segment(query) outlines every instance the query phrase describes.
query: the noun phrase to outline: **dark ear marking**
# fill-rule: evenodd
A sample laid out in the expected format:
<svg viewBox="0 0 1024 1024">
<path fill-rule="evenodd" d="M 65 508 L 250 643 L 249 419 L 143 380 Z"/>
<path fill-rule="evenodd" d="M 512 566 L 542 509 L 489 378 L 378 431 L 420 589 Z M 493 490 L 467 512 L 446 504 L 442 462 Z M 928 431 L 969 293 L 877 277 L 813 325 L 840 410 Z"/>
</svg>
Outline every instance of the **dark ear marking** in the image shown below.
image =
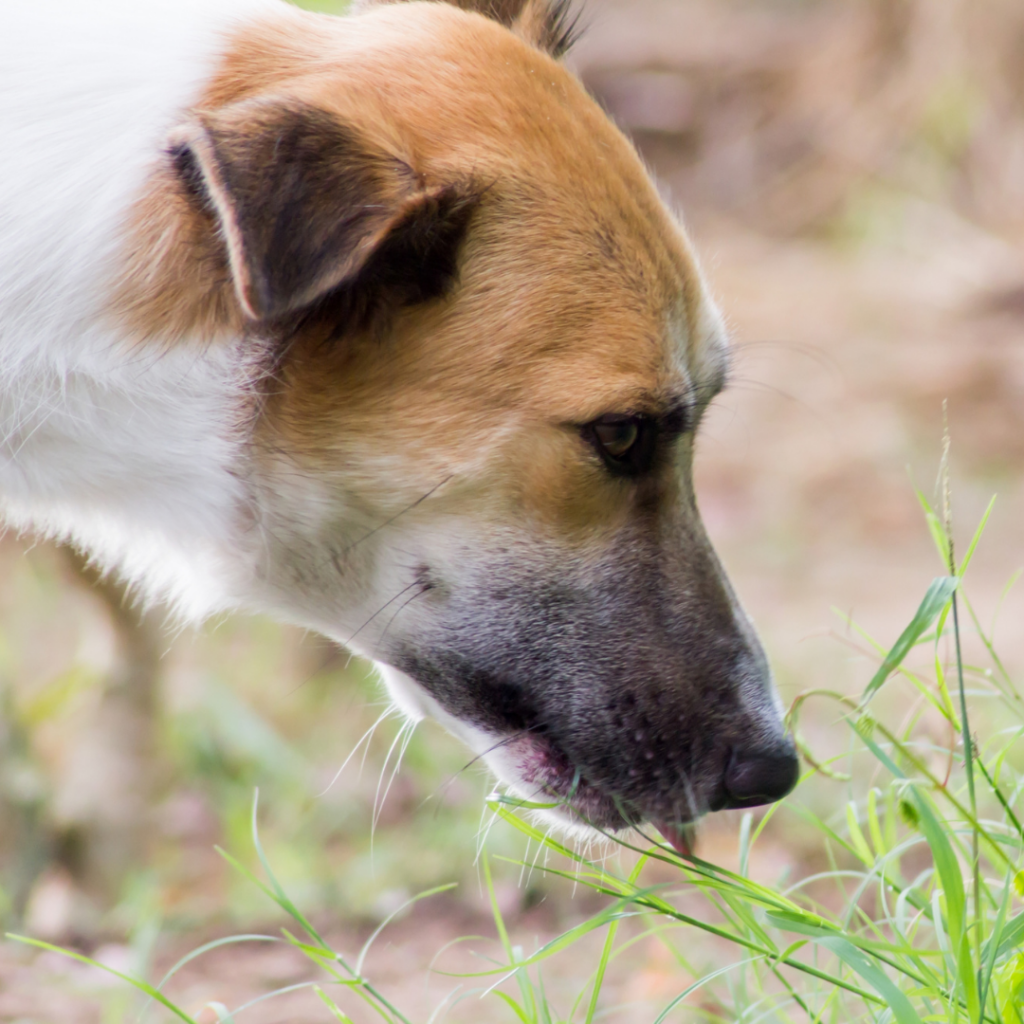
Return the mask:
<svg viewBox="0 0 1024 1024">
<path fill-rule="evenodd" d="M 329 293 L 308 310 L 275 325 L 286 337 L 302 326 L 317 324 L 326 342 L 335 342 L 350 333 L 372 329 L 379 332 L 387 330 L 390 315 L 407 306 L 443 297 L 457 280 L 459 251 L 471 218 L 484 192 L 470 184 L 456 184 L 425 193 L 407 207 L 403 221 L 395 225 L 357 275 Z"/>
<path fill-rule="evenodd" d="M 368 260 L 354 283 L 360 286 L 386 294 L 390 305 L 397 307 L 430 300 L 447 292 L 457 276 L 457 261 L 461 242 L 480 197 L 480 191 L 469 184 L 447 186 L 422 194 L 405 208 L 401 217 Z"/>
<path fill-rule="evenodd" d="M 510 28 L 533 45 L 547 52 L 557 59 L 565 55 L 578 38 L 580 32 L 579 11 L 574 9 L 575 0 L 445 0 L 453 6 L 484 15 Z M 357 0 L 353 6 L 356 11 L 374 6 L 402 2 L 402 0 Z"/>
<path fill-rule="evenodd" d="M 240 304 L 250 319 L 272 321 L 313 305 L 333 291 L 366 276 L 385 278 L 394 291 L 407 277 L 410 294 L 430 291 L 418 283 L 428 278 L 451 280 L 454 257 L 453 235 L 464 231 L 473 196 L 443 188 L 425 189 L 407 163 L 370 145 L 358 132 L 322 109 L 262 99 L 200 116 L 176 137 L 169 152 L 178 175 L 192 200 L 215 214 L 227 253 Z"/>
</svg>

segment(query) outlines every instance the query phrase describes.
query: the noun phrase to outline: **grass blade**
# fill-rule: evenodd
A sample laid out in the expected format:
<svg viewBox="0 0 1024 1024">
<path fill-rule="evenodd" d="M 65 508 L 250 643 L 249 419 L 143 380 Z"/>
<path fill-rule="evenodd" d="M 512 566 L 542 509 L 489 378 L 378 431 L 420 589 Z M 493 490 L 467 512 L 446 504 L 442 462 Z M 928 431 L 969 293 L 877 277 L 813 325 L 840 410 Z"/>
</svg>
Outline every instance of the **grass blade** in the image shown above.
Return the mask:
<svg viewBox="0 0 1024 1024">
<path fill-rule="evenodd" d="M 7 932 L 5 938 L 27 945 L 55 953 L 101 970 L 124 981 L 162 1005 L 187 1024 L 197 1024 L 192 1017 L 173 1003 L 153 986 L 141 980 L 116 970 L 88 957 L 43 941 Z"/>
<path fill-rule="evenodd" d="M 786 917 L 769 913 L 769 917 L 782 928 L 808 936 L 815 942 L 829 949 L 869 984 L 874 988 L 893 1012 L 898 1024 L 922 1024 L 921 1019 L 907 997 L 876 963 L 841 934 Z"/>
<path fill-rule="evenodd" d="M 884 659 L 882 664 L 864 690 L 861 700 L 862 709 L 867 704 L 892 673 L 898 668 L 919 639 L 929 628 L 952 597 L 959 583 L 959 578 L 955 576 L 945 576 L 934 579 L 911 622 L 905 629 Z"/>
</svg>

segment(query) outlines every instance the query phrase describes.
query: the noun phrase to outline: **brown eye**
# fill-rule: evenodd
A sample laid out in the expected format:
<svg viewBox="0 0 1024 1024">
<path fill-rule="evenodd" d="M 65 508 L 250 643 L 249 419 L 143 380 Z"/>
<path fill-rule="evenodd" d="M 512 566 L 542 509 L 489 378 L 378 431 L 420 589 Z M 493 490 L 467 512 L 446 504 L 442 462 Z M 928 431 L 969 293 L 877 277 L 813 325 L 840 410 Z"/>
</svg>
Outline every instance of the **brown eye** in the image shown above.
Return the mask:
<svg viewBox="0 0 1024 1024">
<path fill-rule="evenodd" d="M 623 459 L 639 438 L 639 426 L 635 418 L 622 418 L 607 416 L 593 422 L 593 429 L 595 437 L 610 457 L 614 459 Z"/>
<path fill-rule="evenodd" d="M 635 476 L 650 470 L 654 460 L 658 430 L 655 421 L 644 415 L 607 414 L 582 427 L 583 435 L 597 451 L 608 470 L 616 476 Z"/>
</svg>

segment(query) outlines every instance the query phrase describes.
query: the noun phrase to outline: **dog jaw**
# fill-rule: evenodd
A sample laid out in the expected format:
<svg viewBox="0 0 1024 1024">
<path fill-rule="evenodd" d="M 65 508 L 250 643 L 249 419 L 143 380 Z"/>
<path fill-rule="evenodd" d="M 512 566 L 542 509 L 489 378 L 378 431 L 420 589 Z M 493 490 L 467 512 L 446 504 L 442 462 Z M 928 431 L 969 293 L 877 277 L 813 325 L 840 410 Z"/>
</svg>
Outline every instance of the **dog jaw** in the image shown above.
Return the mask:
<svg viewBox="0 0 1024 1024">
<path fill-rule="evenodd" d="M 381 677 L 396 708 L 410 721 L 435 720 L 465 745 L 505 791 L 505 796 L 527 808 L 547 825 L 568 835 L 588 839 L 593 837 L 596 829 L 606 833 L 618 833 L 632 824 L 624 819 L 612 799 L 589 788 L 566 758 L 539 739 L 526 734 L 503 735 L 476 727 L 451 714 L 411 677 L 385 664 L 379 664 Z"/>
<path fill-rule="evenodd" d="M 542 738 L 524 734 L 503 736 L 473 727 L 460 718 L 451 715 L 410 677 L 382 663 L 378 668 L 394 705 L 407 720 L 417 722 L 427 718 L 435 720 L 473 752 L 473 760 L 482 763 L 503 789 L 503 797 L 515 806 L 526 809 L 539 823 L 568 837 L 590 842 L 596 837 L 608 839 L 637 827 L 650 839 L 642 818 L 629 815 L 614 795 L 598 790 L 588 783 L 569 760 Z M 665 839 L 682 856 L 691 857 L 696 845 L 698 812 L 695 807 L 691 818 L 654 823 Z"/>
</svg>

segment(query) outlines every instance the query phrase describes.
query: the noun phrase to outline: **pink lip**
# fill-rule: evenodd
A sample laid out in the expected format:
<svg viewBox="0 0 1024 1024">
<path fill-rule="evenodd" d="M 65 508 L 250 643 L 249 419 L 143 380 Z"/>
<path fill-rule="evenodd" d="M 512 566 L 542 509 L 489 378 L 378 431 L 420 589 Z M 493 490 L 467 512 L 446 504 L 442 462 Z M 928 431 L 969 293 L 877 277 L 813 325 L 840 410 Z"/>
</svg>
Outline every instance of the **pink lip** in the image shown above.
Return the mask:
<svg viewBox="0 0 1024 1024">
<path fill-rule="evenodd" d="M 525 734 L 512 741 L 505 747 L 513 757 L 516 773 L 527 786 L 536 787 L 535 802 L 549 801 L 560 803 L 563 810 L 573 818 L 598 829 L 614 832 L 624 828 L 627 824 L 614 799 L 582 777 L 567 756 L 553 743 L 542 735 Z"/>
<path fill-rule="evenodd" d="M 506 749 L 514 756 L 517 773 L 524 782 L 537 787 L 539 795 L 544 794 L 566 802 L 566 807 L 585 813 L 585 805 L 598 795 L 598 791 L 577 774 L 576 770 L 567 757 L 556 747 L 542 736 L 524 735 L 509 743 Z"/>
<path fill-rule="evenodd" d="M 543 799 L 545 795 L 564 802 L 565 808 L 586 823 L 611 831 L 622 829 L 629 824 L 624 818 L 615 799 L 582 777 L 566 755 L 545 737 L 533 734 L 525 734 L 514 739 L 505 746 L 514 759 L 517 773 L 526 784 L 537 786 L 537 799 Z M 697 831 L 691 823 L 654 823 L 665 839 L 681 857 L 692 858 Z"/>
</svg>

